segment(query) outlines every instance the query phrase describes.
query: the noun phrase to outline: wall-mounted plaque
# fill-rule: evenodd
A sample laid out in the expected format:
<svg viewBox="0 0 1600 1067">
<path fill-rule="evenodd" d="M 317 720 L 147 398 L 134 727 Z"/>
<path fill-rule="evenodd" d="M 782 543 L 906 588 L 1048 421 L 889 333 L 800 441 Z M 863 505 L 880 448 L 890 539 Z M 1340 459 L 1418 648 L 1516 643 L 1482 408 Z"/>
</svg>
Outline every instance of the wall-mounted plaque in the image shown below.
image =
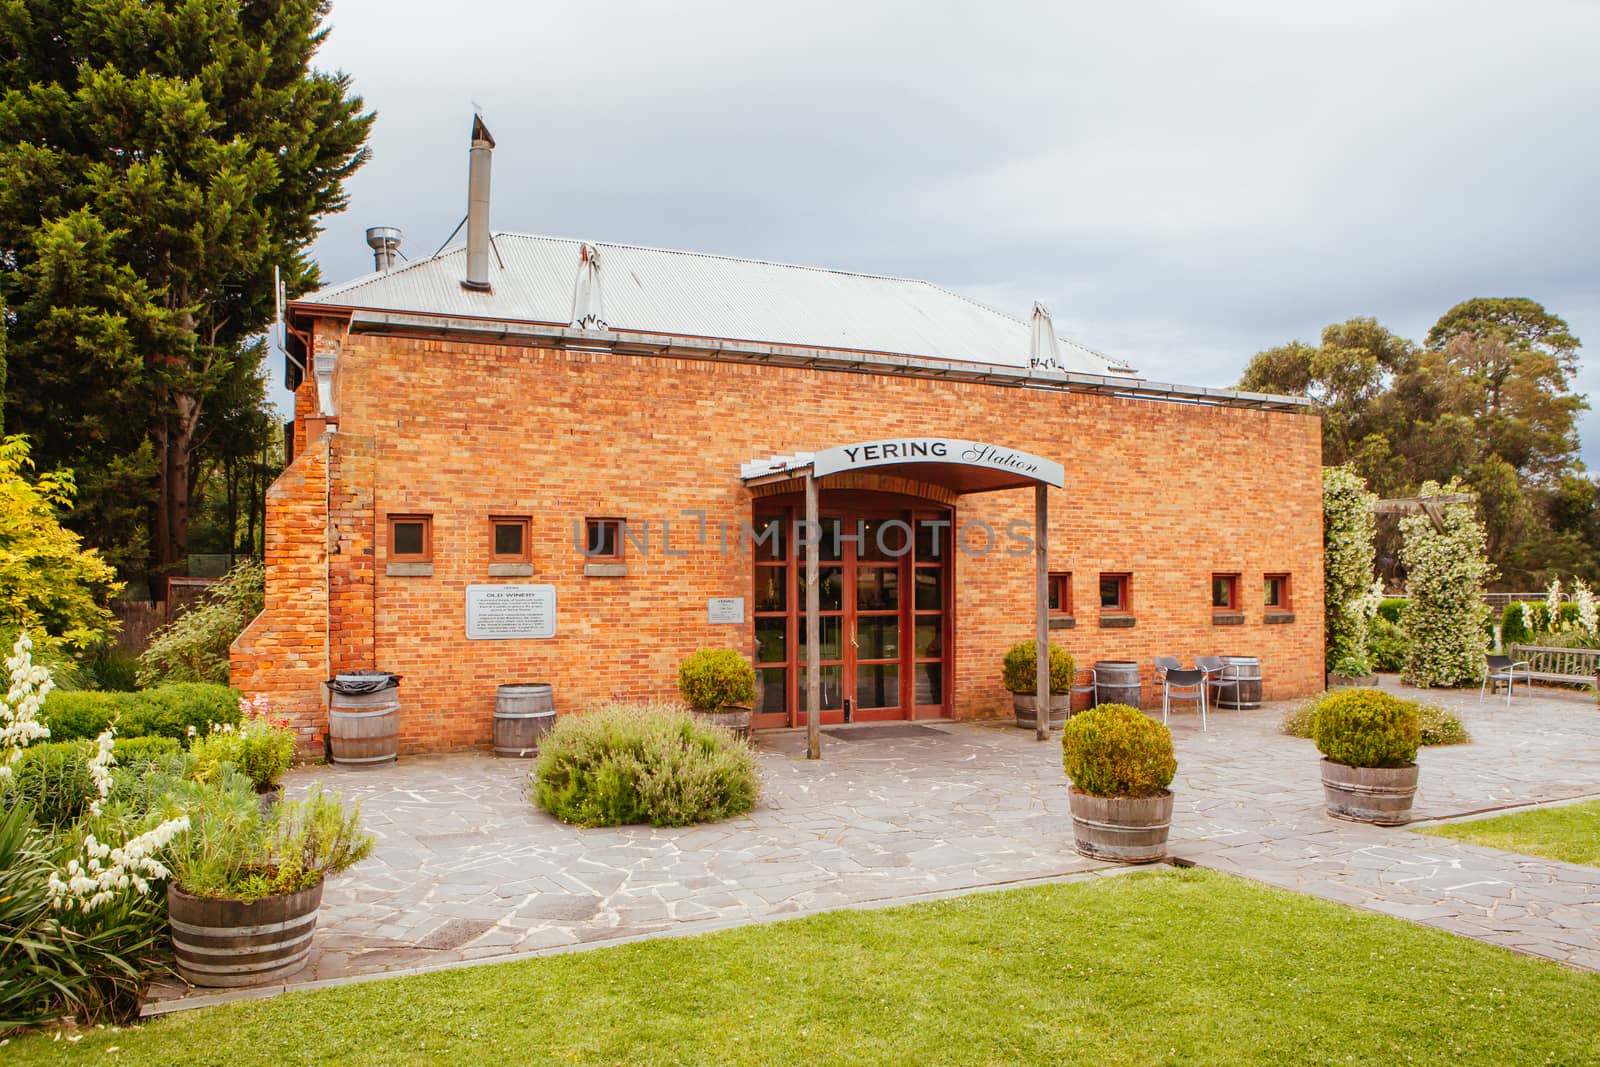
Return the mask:
<svg viewBox="0 0 1600 1067">
<path fill-rule="evenodd" d="M 724 598 L 707 598 L 707 616 L 709 624 L 742 624 L 745 620 L 745 600 L 741 597 L 728 597 Z"/>
<path fill-rule="evenodd" d="M 556 631 L 556 601 L 555 586 L 549 585 L 492 584 L 467 586 L 466 595 L 466 637 L 473 640 L 534 639 L 553 638 Z"/>
</svg>

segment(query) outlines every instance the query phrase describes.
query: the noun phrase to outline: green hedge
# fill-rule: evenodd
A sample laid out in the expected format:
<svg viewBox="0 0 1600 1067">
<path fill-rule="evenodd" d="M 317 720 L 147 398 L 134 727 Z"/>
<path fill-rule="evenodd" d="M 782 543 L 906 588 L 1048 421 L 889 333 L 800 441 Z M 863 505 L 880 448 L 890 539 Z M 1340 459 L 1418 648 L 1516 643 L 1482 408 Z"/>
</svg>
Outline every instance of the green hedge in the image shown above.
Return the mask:
<svg viewBox="0 0 1600 1067">
<path fill-rule="evenodd" d="M 13 766 L 13 779 L 5 795 L 7 809 L 18 802 L 27 803 L 38 822 L 56 828 L 70 826 L 83 816 L 97 793 L 88 767 L 98 747 L 90 740 L 71 740 L 35 744 L 25 749 Z M 113 753 L 117 767 L 141 767 L 160 761 L 181 751 L 180 742 L 168 737 L 118 737 L 113 744 Z"/>
<path fill-rule="evenodd" d="M 214 723 L 239 724 L 238 692 L 228 687 L 203 683 L 177 683 L 135 693 L 83 691 L 51 692 L 43 705 L 40 718 L 50 730 L 52 742 L 95 738 L 115 721 L 119 738 L 166 737 L 184 743 L 192 725 L 198 734 L 209 733 Z"/>
<path fill-rule="evenodd" d="M 1402 611 L 1407 601 L 1405 597 L 1392 597 L 1381 600 L 1376 614 L 1391 623 L 1398 625 L 1400 621 Z"/>
</svg>

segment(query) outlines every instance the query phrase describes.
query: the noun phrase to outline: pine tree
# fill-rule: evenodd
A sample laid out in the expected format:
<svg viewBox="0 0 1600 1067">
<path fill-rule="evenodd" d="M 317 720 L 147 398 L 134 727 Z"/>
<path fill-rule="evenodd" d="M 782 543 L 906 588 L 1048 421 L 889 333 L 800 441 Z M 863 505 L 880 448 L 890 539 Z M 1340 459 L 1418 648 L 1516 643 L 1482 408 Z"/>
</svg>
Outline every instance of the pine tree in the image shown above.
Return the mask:
<svg viewBox="0 0 1600 1067">
<path fill-rule="evenodd" d="M 156 574 L 169 572 L 186 556 L 191 484 L 213 427 L 237 417 L 236 405 L 259 404 L 260 346 L 250 342 L 271 316 L 273 268 L 281 267 L 291 293 L 314 287 L 318 276 L 305 256 L 319 217 L 345 206 L 344 182 L 364 161 L 371 122 L 344 75 L 316 71 L 310 63 L 325 34 L 326 0 L 103 0 L 91 5 L 58 0 L 11 0 L 0 6 L 0 299 L 15 310 L 9 338 L 6 428 L 31 435 L 40 464 L 78 469 L 80 529 L 127 573 L 139 571 L 150 554 Z"/>
</svg>

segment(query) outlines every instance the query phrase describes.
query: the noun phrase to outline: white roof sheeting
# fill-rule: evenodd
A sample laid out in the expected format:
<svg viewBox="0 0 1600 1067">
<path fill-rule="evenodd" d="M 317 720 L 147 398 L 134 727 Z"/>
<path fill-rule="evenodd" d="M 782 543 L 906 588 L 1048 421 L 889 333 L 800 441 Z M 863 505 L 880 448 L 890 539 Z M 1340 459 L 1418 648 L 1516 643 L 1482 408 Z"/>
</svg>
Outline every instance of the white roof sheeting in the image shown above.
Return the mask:
<svg viewBox="0 0 1600 1067">
<path fill-rule="evenodd" d="M 609 330 L 906 355 L 1018 368 L 1029 366 L 1030 324 L 927 282 L 625 245 L 593 243 L 599 251 L 606 325 Z M 565 324 L 571 319 L 582 241 L 502 232 L 494 237 L 489 293 L 463 289 L 464 248 L 456 247 L 437 256 L 319 290 L 296 303 L 504 321 Z M 1063 338 L 1060 347 L 1061 370 L 1136 377 L 1128 365 Z"/>
</svg>

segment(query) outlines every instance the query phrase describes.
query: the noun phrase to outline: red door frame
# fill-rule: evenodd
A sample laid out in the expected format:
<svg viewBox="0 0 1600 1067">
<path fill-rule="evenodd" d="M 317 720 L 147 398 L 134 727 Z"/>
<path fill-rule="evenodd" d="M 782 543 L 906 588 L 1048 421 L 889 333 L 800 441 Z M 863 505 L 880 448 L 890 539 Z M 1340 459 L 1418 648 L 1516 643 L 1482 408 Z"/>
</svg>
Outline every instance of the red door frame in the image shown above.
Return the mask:
<svg viewBox="0 0 1600 1067">
<path fill-rule="evenodd" d="M 840 570 L 840 608 L 822 611 L 822 618 L 839 618 L 839 656 L 822 663 L 840 669 L 839 706 L 821 710 L 824 725 L 846 722 L 843 702 L 851 703 L 850 721 L 877 721 L 951 717 L 955 629 L 953 584 L 954 508 L 933 501 L 896 494 L 852 490 L 825 492 L 821 510 L 823 521 L 840 520 L 842 534 L 855 535 L 858 520 L 869 522 L 896 519 L 912 524 L 913 545 L 917 520 L 933 519 L 944 522 L 938 560 L 921 561 L 912 550 L 895 561 L 862 561 L 856 541 L 843 540 L 836 560 L 822 560 L 822 567 Z M 804 621 L 800 558 L 793 544 L 796 519 L 804 514 L 797 494 L 755 500 L 752 512 L 758 521 L 774 518 L 783 521 L 784 560 L 752 560 L 757 594 L 752 625 L 759 630 L 761 620 L 782 620 L 784 659 L 762 660 L 760 638 L 752 636 L 757 669 L 784 669 L 785 711 L 755 714 L 752 725 L 760 729 L 804 724 L 799 675 L 804 661 L 799 643 Z M 896 664 L 900 700 L 896 706 L 861 710 L 855 707 L 857 667 L 874 663 Z M 862 615 L 898 619 L 897 657 L 861 663 L 853 640 Z M 857 602 L 857 574 L 862 568 L 886 565 L 897 569 L 898 607 L 892 611 L 862 611 Z M 937 664 L 940 675 L 940 702 L 920 705 L 915 702 L 916 664 Z M 940 607 L 919 611 L 916 606 L 916 571 L 940 571 Z M 782 569 L 783 610 L 762 611 L 760 598 L 762 569 Z M 938 619 L 938 655 L 916 656 L 916 624 L 918 617 Z M 884 539 L 892 550 L 896 543 L 892 537 Z"/>
</svg>

